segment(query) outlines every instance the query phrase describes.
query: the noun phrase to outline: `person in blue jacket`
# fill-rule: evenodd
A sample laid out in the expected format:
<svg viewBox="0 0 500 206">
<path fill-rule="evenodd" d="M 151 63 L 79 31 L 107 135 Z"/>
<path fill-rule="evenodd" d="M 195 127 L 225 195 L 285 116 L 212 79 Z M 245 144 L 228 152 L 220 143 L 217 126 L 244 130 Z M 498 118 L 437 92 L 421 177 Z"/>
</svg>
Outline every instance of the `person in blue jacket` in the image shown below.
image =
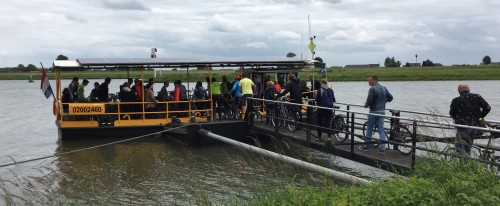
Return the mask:
<svg viewBox="0 0 500 206">
<path fill-rule="evenodd" d="M 384 123 L 384 117 L 378 115 L 385 115 L 385 107 L 387 102 L 391 102 L 393 99 L 393 97 L 387 88 L 378 83 L 378 77 L 374 75 L 368 77 L 368 82 L 371 87 L 369 90 L 367 99 L 365 103 L 364 107 L 369 109 L 370 114 L 368 115 L 366 135 L 364 143 L 365 144 L 358 149 L 365 151 L 369 151 L 369 145 L 371 141 L 374 125 L 377 125 L 378 132 L 381 140 L 385 142 Z M 383 143 L 379 145 L 379 154 L 385 154 L 385 148 L 386 144 Z"/>
</svg>

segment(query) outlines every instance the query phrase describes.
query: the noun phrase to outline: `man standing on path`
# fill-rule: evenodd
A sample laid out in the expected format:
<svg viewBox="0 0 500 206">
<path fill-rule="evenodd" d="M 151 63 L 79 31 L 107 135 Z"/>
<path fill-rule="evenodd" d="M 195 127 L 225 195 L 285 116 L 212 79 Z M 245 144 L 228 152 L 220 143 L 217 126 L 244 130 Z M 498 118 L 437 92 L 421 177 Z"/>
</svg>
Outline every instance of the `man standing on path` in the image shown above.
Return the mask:
<svg viewBox="0 0 500 206">
<path fill-rule="evenodd" d="M 385 115 L 385 106 L 387 102 L 391 102 L 393 99 L 393 97 L 387 89 L 383 86 L 378 83 L 378 77 L 374 75 L 368 77 L 368 82 L 371 87 L 369 90 L 367 99 L 364 107 L 370 109 L 367 122 L 367 127 L 365 140 L 364 145 L 359 147 L 359 149 L 365 151 L 369 151 L 369 145 L 371 141 L 373 129 L 376 124 L 379 133 L 380 139 L 385 142 L 384 121 L 384 117 L 379 115 Z M 378 152 L 384 155 L 385 151 L 385 143 L 381 143 Z"/>
<path fill-rule="evenodd" d="M 465 84 L 459 84 L 458 89 L 460 96 L 454 98 L 451 103 L 450 108 L 449 114 L 453 119 L 455 124 L 458 124 L 472 126 L 479 126 L 484 117 L 490 112 L 491 108 L 489 104 L 478 94 L 470 93 L 469 85 Z M 457 127 L 457 131 L 456 136 L 458 141 L 455 144 L 455 148 L 459 151 L 464 152 L 469 156 L 471 151 L 471 146 L 475 137 L 477 136 L 477 129 Z"/>
</svg>

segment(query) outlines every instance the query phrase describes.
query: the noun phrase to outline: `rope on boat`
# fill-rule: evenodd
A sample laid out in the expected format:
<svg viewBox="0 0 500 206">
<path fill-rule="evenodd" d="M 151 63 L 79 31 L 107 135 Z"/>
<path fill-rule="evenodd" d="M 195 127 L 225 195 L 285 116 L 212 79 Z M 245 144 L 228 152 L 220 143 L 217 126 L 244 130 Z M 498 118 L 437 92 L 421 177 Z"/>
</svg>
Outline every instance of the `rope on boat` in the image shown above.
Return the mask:
<svg viewBox="0 0 500 206">
<path fill-rule="evenodd" d="M 0 168 L 15 165 L 31 162 L 50 158 L 68 154 L 75 153 L 83 151 L 97 148 L 111 145 L 121 143 L 138 139 L 146 137 L 153 135 L 158 135 L 171 130 L 177 129 L 188 126 L 190 124 L 185 124 L 187 125 L 184 125 L 167 129 L 161 131 L 143 135 L 135 137 L 117 141 L 100 145 L 79 149 L 74 150 L 66 152 L 58 153 L 51 155 L 35 158 L 27 160 L 19 161 L 15 161 L 15 160 L 11 158 L 11 159 L 15 162 L 6 164 L 0 165 Z"/>
<path fill-rule="evenodd" d="M 324 174 L 335 179 L 344 183 L 355 184 L 367 184 L 371 183 L 371 181 L 348 174 L 337 171 L 317 165 L 283 155 L 276 153 L 257 147 L 247 144 L 236 141 L 213 133 L 203 129 L 198 130 L 199 135 L 200 134 L 220 141 L 234 146 L 240 147 L 249 151 L 257 153 L 261 155 L 279 160 L 308 170 L 314 172 L 321 174 Z"/>
</svg>

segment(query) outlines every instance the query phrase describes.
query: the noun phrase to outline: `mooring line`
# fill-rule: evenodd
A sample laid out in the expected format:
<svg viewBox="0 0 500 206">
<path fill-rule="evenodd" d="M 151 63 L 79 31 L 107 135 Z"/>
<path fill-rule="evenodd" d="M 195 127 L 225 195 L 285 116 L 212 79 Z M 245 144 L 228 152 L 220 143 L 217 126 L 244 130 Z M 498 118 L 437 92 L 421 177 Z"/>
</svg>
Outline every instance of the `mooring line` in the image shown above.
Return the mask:
<svg viewBox="0 0 500 206">
<path fill-rule="evenodd" d="M 162 134 L 162 133 L 176 129 L 178 129 L 187 126 L 191 124 L 187 124 L 185 125 L 180 126 L 173 128 L 171 128 L 157 132 L 152 133 L 135 137 L 117 141 L 100 145 L 74 150 L 66 152 L 58 153 L 51 155 L 21 161 L 17 161 L 13 160 L 15 162 L 6 164 L 0 165 L 0 168 L 15 165 L 31 162 L 50 158 L 68 154 L 75 153 L 83 151 L 97 148 L 111 145 L 121 143 L 138 139 L 154 135 Z"/>
</svg>

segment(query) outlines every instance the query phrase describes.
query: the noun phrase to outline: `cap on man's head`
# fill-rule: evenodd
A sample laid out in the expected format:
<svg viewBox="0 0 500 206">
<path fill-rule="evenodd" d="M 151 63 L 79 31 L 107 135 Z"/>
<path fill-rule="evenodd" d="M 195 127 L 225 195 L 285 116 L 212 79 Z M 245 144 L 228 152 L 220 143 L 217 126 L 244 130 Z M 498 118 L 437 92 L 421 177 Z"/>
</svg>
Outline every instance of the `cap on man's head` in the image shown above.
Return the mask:
<svg viewBox="0 0 500 206">
<path fill-rule="evenodd" d="M 235 80 L 240 80 L 241 78 L 241 77 L 237 75 L 236 77 L 235 75 Z"/>
<path fill-rule="evenodd" d="M 86 79 L 84 79 L 82 83 L 85 83 L 83 84 L 88 83 L 90 82 Z"/>
</svg>

